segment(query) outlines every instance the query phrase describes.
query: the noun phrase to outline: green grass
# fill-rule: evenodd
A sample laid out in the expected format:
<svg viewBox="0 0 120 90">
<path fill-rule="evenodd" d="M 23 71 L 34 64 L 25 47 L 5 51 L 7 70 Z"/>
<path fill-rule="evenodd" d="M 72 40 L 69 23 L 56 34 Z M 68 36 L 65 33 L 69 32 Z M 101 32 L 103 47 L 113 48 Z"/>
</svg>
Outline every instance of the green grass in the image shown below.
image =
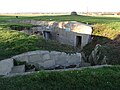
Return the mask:
<svg viewBox="0 0 120 90">
<path fill-rule="evenodd" d="M 79 16 L 64 15 L 58 15 L 56 16 L 29 16 L 31 17 L 27 16 L 19 16 L 18 20 L 23 20 L 27 19 L 28 21 L 28 19 L 35 20 L 43 20 L 52 21 L 50 20 L 55 21 L 76 21 L 85 23 L 94 24 L 102 24 L 106 25 L 111 28 L 116 30 L 120 30 L 120 24 L 119 26 L 120 22 L 120 17 L 104 17 L 90 16 L 85 16 L 77 15 Z M 0 16 L 0 20 L 5 20 L 16 19 L 15 16 Z"/>
<path fill-rule="evenodd" d="M 7 20 L 15 19 L 15 17 L 13 16 L 1 16 L 0 14 L 0 22 Z"/>
<path fill-rule="evenodd" d="M 20 30 L 28 29 L 28 30 L 32 28 L 33 27 L 35 27 L 35 25 L 27 24 L 18 23 L 20 24 L 16 23 L 8 22 L 0 22 L 0 30 L 5 30 L 3 29 L 12 30 L 10 29 L 15 30 L 17 30 L 22 31 Z"/>
<path fill-rule="evenodd" d="M 120 43 L 119 34 L 120 34 L 119 30 L 115 30 L 114 28 L 114 30 L 106 25 L 96 24 L 93 26 L 93 32 L 92 34 L 94 38 L 93 38 L 92 42 L 91 42 L 84 47 L 83 51 L 86 55 L 87 58 L 91 53 L 94 48 L 95 48 L 96 44 L 101 44 L 103 49 L 102 54 L 106 56 L 107 56 L 107 63 L 110 64 L 120 64 L 120 55 L 119 57 L 120 49 L 120 45 L 119 47 Z"/>
<path fill-rule="evenodd" d="M 50 72 L 40 71 L 30 75 L 20 76 L 13 77 L 7 78 L 0 78 L 0 90 L 119 90 L 120 86 L 120 66 L 115 66 L 111 67 L 106 67 L 95 69 L 88 69 L 78 70 L 70 71 L 54 72 Z"/>
</svg>

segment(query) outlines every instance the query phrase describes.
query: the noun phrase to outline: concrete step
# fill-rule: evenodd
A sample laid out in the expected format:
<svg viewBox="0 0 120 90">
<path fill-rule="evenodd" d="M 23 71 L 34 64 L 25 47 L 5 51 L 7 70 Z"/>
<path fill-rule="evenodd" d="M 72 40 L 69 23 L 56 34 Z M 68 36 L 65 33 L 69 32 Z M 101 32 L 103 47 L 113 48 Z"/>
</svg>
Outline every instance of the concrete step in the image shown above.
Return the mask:
<svg viewBox="0 0 120 90">
<path fill-rule="evenodd" d="M 15 73 L 24 73 L 25 71 L 25 65 L 21 65 L 17 66 L 14 66 L 11 71 L 10 74 Z"/>
</svg>

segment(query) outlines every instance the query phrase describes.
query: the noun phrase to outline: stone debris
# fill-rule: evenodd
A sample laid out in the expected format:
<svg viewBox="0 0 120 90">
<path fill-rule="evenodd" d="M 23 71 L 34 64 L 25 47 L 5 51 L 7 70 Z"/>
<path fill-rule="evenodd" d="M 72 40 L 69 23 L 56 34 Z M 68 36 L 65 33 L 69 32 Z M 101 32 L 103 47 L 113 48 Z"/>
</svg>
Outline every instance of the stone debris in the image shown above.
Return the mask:
<svg viewBox="0 0 120 90">
<path fill-rule="evenodd" d="M 99 44 L 97 44 L 92 52 L 89 57 L 88 60 L 91 64 L 92 65 L 98 65 L 107 64 L 106 60 L 107 60 L 106 56 L 104 54 L 103 56 L 102 50 L 102 46 Z"/>
</svg>

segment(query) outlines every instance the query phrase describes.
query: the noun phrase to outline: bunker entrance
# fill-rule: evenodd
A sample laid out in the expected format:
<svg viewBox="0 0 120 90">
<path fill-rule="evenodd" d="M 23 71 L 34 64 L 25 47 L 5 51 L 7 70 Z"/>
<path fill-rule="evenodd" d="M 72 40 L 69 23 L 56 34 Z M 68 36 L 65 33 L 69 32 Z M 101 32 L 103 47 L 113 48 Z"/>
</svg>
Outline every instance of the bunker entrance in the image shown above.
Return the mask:
<svg viewBox="0 0 120 90">
<path fill-rule="evenodd" d="M 51 33 L 49 31 L 45 31 L 43 32 L 44 34 L 44 38 L 47 40 L 51 39 Z"/>
<path fill-rule="evenodd" d="M 76 45 L 77 47 L 81 46 L 82 37 L 81 36 L 77 36 L 76 39 Z"/>
</svg>

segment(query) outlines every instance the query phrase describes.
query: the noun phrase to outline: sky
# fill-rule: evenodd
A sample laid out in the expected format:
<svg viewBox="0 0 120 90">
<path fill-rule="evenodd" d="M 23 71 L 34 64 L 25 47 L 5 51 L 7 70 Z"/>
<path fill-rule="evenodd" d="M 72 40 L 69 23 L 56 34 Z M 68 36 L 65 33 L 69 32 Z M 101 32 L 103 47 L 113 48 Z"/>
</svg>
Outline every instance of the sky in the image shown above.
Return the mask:
<svg viewBox="0 0 120 90">
<path fill-rule="evenodd" d="M 74 11 L 79 12 L 88 12 L 86 11 L 91 12 L 120 12 L 120 0 L 0 0 L 0 13 L 8 13 L 25 12 L 70 12 Z"/>
</svg>

